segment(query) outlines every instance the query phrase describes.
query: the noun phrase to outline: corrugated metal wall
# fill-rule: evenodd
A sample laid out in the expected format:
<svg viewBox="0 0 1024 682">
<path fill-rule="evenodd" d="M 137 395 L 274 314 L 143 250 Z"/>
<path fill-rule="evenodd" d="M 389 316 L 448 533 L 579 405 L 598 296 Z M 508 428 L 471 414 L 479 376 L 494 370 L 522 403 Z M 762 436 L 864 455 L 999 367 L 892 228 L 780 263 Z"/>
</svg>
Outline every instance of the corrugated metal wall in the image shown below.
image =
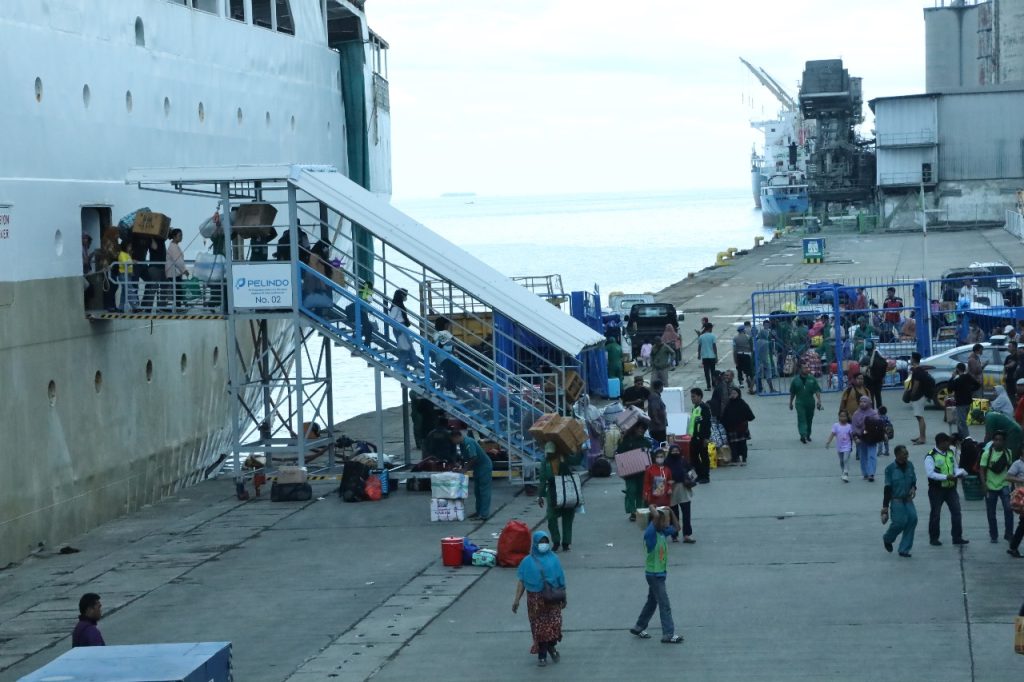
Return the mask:
<svg viewBox="0 0 1024 682">
<path fill-rule="evenodd" d="M 975 180 L 1024 177 L 1024 105 L 1024 91 L 1011 92 L 993 92 L 981 94 L 943 95 L 938 101 L 939 141 L 939 180 Z"/>
<path fill-rule="evenodd" d="M 879 186 L 905 185 L 937 180 L 938 153 L 935 144 L 938 138 L 937 111 L 935 96 L 924 95 L 919 97 L 878 100 L 875 107 L 875 123 L 877 143 L 877 162 L 876 179 Z M 931 164 L 932 178 L 922 178 L 923 164 Z"/>
<path fill-rule="evenodd" d="M 979 84 L 979 46 L 978 7 L 973 6 L 959 7 L 926 8 L 924 12 L 926 35 L 926 92 L 932 93 L 959 87 L 971 87 Z"/>
</svg>

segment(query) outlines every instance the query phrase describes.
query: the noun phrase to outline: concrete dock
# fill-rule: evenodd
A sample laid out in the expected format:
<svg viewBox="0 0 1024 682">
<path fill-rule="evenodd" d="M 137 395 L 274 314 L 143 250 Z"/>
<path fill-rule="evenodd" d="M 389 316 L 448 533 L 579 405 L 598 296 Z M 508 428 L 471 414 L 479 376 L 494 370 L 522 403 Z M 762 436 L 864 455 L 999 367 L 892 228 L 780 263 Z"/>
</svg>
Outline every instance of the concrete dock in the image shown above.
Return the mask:
<svg viewBox="0 0 1024 682">
<path fill-rule="evenodd" d="M 1024 661 L 1012 651 L 1012 623 L 1024 597 L 1024 561 L 1008 557 L 1005 542 L 989 544 L 983 502 L 963 502 L 965 535 L 972 543 L 959 549 L 949 543 L 949 514 L 942 515 L 943 547 L 928 546 L 922 446 L 910 449 L 922 488 L 916 503 L 920 519 L 911 560 L 884 552 L 881 539 L 882 470 L 892 458 L 879 458 L 879 482 L 841 481 L 834 450 L 823 447 L 839 396 L 826 394 L 811 444 L 801 445 L 785 397 L 748 398 L 755 413 L 748 467 L 712 470 L 712 484 L 697 488 L 693 509 L 696 545 L 671 544 L 668 584 L 681 647 L 660 644 L 657 615 L 649 628 L 655 638 L 642 642 L 628 633 L 646 597 L 640 529 L 625 518 L 620 479 L 591 479 L 586 486 L 586 513 L 576 518 L 573 552 L 561 556 L 569 584 L 561 663 L 536 668 L 525 611 L 510 612 L 516 579 L 512 569 L 446 568 L 440 564 L 440 539 L 464 534 L 482 546 L 496 547 L 498 531 L 512 518 L 543 524 L 537 501 L 505 482 L 495 481 L 494 515 L 488 522 L 429 523 L 429 495 L 400 490 L 379 503 L 344 504 L 328 482 L 314 484 L 314 499 L 307 503 L 271 503 L 268 497 L 238 503 L 229 480 L 210 481 L 67 542 L 79 553 L 60 554 L 50 548 L 0 572 L 0 682 L 15 680 L 68 650 L 81 593 L 99 592 L 106 614 L 99 625 L 108 644 L 218 640 L 233 642 L 237 681 L 381 680 L 666 679 L 681 675 L 694 680 L 1020 680 Z M 724 323 L 749 312 L 752 288 L 796 280 L 921 275 L 921 235 L 827 235 L 831 256 L 845 261 L 803 266 L 797 242 L 786 237 L 667 289 L 662 296 L 688 313 L 683 339 L 703 314 Z M 1002 230 L 930 234 L 928 276 L 973 260 L 999 260 L 1024 265 L 1020 243 Z M 886 393 L 899 444 L 916 432 L 909 407 Z M 696 381 L 698 368 L 691 346 L 671 383 L 687 387 Z M 352 438 L 374 439 L 374 419 L 363 415 L 342 428 Z M 387 412 L 388 452 L 400 452 L 401 431 L 396 410 Z M 929 438 L 945 428 L 938 410 L 927 412 Z"/>
</svg>

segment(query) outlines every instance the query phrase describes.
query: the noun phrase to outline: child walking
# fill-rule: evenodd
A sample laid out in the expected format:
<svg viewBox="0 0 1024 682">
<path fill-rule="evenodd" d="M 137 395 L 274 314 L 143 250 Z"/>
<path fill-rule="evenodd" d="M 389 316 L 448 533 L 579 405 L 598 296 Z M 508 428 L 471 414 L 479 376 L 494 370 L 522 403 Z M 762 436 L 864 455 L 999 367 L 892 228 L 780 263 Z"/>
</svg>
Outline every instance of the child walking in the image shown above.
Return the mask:
<svg viewBox="0 0 1024 682">
<path fill-rule="evenodd" d="M 853 428 L 846 410 L 840 410 L 838 417 L 839 421 L 833 424 L 830 435 L 825 444 L 827 449 L 835 438 L 836 444 L 836 448 L 842 475 L 843 482 L 849 482 L 848 471 L 848 463 L 849 457 L 853 448 Z"/>
<path fill-rule="evenodd" d="M 652 504 L 649 508 L 651 518 L 643 538 L 646 554 L 645 571 L 649 589 L 647 600 L 634 627 L 629 630 L 634 636 L 648 640 L 651 636 L 645 629 L 653 616 L 656 609 L 659 611 L 662 629 L 662 643 L 681 644 L 684 638 L 676 633 L 666 586 L 668 545 L 666 538 L 677 532 L 678 523 L 672 510 L 660 511 Z"/>
<path fill-rule="evenodd" d="M 887 415 L 888 409 L 884 406 L 880 406 L 877 411 L 884 423 L 885 433 L 885 439 L 879 444 L 878 453 L 881 456 L 890 456 L 890 441 L 894 436 L 894 428 L 890 419 Z"/>
<path fill-rule="evenodd" d="M 662 507 L 666 507 L 671 504 L 671 500 L 673 483 L 671 471 L 666 464 L 666 452 L 662 449 L 658 449 L 654 454 L 654 462 L 645 470 L 643 490 L 643 498 L 646 504 Z"/>
</svg>

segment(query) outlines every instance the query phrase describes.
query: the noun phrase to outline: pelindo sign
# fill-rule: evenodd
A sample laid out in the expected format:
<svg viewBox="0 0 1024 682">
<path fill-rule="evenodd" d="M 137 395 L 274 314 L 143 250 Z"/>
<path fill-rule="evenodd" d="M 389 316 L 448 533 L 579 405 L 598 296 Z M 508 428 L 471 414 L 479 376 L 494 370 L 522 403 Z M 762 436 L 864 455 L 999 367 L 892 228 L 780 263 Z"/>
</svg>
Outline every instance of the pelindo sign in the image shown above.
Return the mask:
<svg viewBox="0 0 1024 682">
<path fill-rule="evenodd" d="M 289 263 L 239 263 L 232 266 L 234 305 L 237 308 L 265 309 L 290 307 L 292 302 L 292 280 L 293 270 Z"/>
</svg>

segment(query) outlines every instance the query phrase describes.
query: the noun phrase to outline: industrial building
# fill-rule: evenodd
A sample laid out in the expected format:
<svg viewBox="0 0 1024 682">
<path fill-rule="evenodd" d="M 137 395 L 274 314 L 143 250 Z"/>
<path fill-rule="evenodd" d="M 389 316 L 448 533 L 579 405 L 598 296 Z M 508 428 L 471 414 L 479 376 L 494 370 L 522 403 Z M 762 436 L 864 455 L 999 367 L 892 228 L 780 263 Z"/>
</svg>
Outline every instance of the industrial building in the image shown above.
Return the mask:
<svg viewBox="0 0 1024 682">
<path fill-rule="evenodd" d="M 915 95 L 878 98 L 869 102 L 874 113 L 877 156 L 876 176 L 879 210 L 883 225 L 890 228 L 919 227 L 926 215 L 929 224 L 989 225 L 1005 223 L 1007 212 L 1017 209 L 1017 191 L 1024 187 L 1024 117 L 1015 112 L 1024 111 L 1024 0 L 1001 0 L 971 3 L 960 0 L 925 9 L 926 35 L 926 93 Z"/>
</svg>

